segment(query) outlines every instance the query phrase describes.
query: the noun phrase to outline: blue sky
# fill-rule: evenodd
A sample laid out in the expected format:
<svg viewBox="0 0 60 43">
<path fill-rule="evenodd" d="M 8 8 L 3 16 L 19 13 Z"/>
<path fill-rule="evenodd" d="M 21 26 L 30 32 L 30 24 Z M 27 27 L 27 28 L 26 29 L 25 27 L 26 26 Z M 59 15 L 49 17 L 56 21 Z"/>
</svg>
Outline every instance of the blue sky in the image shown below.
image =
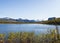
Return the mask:
<svg viewBox="0 0 60 43">
<path fill-rule="evenodd" d="M 29 19 L 33 19 L 38 20 L 36 19 L 42 20 L 46 19 L 50 17 L 59 17 L 60 15 L 60 0 L 0 0 L 0 19 L 1 17 L 5 17 L 18 18 Z"/>
</svg>

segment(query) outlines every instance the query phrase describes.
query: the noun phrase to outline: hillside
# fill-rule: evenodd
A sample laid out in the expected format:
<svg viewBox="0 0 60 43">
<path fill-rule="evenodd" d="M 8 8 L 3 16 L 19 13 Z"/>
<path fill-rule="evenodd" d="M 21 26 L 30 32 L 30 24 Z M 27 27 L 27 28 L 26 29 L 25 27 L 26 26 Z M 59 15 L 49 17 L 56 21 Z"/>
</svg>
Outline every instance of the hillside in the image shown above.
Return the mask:
<svg viewBox="0 0 60 43">
<path fill-rule="evenodd" d="M 24 19 L 18 18 L 20 19 L 16 19 L 5 17 L 7 18 L 0 18 L 0 23 L 13 23 L 17 24 L 22 23 L 33 23 L 38 21 L 32 20 Z"/>
<path fill-rule="evenodd" d="M 60 25 L 60 18 L 56 18 L 51 20 L 46 20 L 38 23 L 46 24 L 50 24 L 54 25 L 52 24 L 59 25 Z"/>
</svg>

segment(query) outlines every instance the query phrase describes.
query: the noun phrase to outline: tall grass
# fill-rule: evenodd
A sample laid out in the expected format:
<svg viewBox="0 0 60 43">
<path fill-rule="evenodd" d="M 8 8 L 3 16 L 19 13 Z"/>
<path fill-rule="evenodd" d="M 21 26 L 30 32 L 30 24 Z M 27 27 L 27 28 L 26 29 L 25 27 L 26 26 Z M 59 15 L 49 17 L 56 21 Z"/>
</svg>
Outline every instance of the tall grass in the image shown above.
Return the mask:
<svg viewBox="0 0 60 43">
<path fill-rule="evenodd" d="M 55 39 L 57 39 L 57 37 L 56 30 L 51 30 L 49 34 L 49 32 L 46 34 L 36 34 L 33 32 L 15 32 L 17 33 L 12 32 L 8 34 L 8 36 L 4 34 L 0 34 L 0 43 L 60 43 L 60 41 Z M 6 38 L 6 36 L 7 36 L 7 37 Z"/>
</svg>

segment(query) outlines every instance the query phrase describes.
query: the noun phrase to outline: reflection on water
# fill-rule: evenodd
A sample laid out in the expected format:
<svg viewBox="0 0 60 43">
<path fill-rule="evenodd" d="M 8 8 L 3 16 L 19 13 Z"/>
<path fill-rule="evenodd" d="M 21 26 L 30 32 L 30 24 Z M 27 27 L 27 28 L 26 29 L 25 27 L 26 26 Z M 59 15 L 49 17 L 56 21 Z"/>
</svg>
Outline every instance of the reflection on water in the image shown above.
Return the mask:
<svg viewBox="0 0 60 43">
<path fill-rule="evenodd" d="M 30 32 L 32 31 L 36 33 L 46 33 L 47 31 L 47 30 L 51 29 L 55 29 L 55 26 L 51 25 L 47 25 L 39 24 L 0 24 L 0 33 L 4 33 L 15 32 L 21 32 L 25 31 Z M 60 26 L 59 27 L 60 29 Z"/>
</svg>

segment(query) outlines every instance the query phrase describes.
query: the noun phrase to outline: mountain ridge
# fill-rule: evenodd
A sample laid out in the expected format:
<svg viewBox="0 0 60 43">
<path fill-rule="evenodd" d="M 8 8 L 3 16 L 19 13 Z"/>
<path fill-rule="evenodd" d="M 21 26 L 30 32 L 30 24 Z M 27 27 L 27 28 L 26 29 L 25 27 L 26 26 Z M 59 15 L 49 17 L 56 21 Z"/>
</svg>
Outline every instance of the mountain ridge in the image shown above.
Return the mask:
<svg viewBox="0 0 60 43">
<path fill-rule="evenodd" d="M 25 23 L 29 22 L 31 23 L 34 22 L 39 22 L 35 20 L 24 19 L 20 18 L 16 19 L 5 17 L 4 18 L 0 18 L 0 22 L 27 22 Z"/>
</svg>

